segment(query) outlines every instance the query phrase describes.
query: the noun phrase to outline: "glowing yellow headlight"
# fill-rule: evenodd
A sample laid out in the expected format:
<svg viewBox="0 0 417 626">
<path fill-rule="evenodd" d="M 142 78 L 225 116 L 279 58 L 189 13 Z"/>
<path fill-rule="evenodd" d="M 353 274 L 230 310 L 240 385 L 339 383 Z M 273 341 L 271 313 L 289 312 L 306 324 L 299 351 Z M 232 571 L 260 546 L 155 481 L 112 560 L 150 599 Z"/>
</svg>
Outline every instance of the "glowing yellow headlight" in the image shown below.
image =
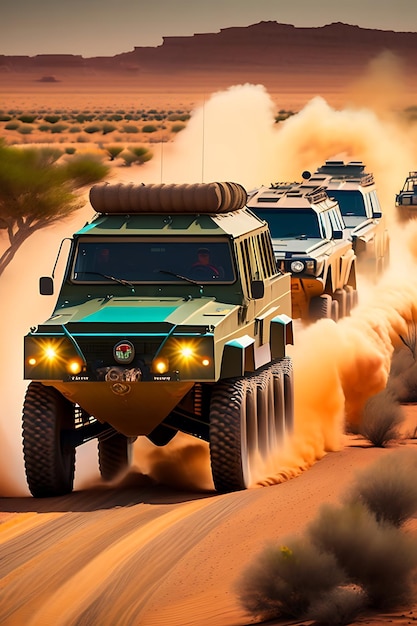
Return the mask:
<svg viewBox="0 0 417 626">
<path fill-rule="evenodd" d="M 202 365 L 206 367 L 210 365 L 210 359 L 206 358 L 203 358 L 202 361 Z"/>
<path fill-rule="evenodd" d="M 45 350 L 45 355 L 48 359 L 52 360 L 56 358 L 57 354 L 54 348 L 50 346 L 48 346 Z"/>
<path fill-rule="evenodd" d="M 185 358 L 189 358 L 193 356 L 193 349 L 188 346 L 184 346 L 186 347 L 181 348 L 180 352 L 183 357 Z"/>
<path fill-rule="evenodd" d="M 74 360 L 72 361 L 70 361 L 67 366 L 68 371 L 73 374 L 77 374 L 81 372 L 82 368 L 82 364 L 80 361 Z"/>
<path fill-rule="evenodd" d="M 32 357 L 31 356 L 28 360 L 28 364 L 32 366 L 36 365 L 37 361 L 36 358 Z"/>
<path fill-rule="evenodd" d="M 169 360 L 163 357 L 157 357 L 152 363 L 152 372 L 161 374 L 166 373 L 169 369 Z"/>
</svg>

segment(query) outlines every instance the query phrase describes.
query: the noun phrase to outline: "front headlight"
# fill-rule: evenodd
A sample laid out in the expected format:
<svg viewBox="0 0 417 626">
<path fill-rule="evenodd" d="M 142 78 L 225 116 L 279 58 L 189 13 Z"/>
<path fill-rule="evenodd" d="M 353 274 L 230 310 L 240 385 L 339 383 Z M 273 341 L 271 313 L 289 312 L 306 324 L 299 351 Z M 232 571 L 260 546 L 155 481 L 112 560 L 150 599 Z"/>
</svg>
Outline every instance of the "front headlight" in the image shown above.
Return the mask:
<svg viewBox="0 0 417 626">
<path fill-rule="evenodd" d="M 292 262 L 291 261 L 290 267 L 292 272 L 297 273 L 304 271 L 305 266 L 303 262 L 299 260 L 297 260 Z"/>
<path fill-rule="evenodd" d="M 85 362 L 81 356 L 76 354 L 71 344 L 66 340 L 62 338 L 43 338 L 25 337 L 25 377 L 35 379 L 61 379 L 68 375 L 75 375 L 80 373 L 85 367 Z"/>
<path fill-rule="evenodd" d="M 211 338 L 197 339 L 176 337 L 168 341 L 159 355 L 153 359 L 151 368 L 153 373 L 164 373 L 167 371 L 177 371 L 181 373 L 181 378 L 188 377 L 192 378 L 213 377 L 214 362 L 213 345 Z"/>
<path fill-rule="evenodd" d="M 316 262 L 312 259 L 306 259 L 302 260 L 298 259 L 291 262 L 290 265 L 290 271 L 293 273 L 301 273 L 303 272 L 309 274 L 315 274 L 316 268 Z"/>
</svg>

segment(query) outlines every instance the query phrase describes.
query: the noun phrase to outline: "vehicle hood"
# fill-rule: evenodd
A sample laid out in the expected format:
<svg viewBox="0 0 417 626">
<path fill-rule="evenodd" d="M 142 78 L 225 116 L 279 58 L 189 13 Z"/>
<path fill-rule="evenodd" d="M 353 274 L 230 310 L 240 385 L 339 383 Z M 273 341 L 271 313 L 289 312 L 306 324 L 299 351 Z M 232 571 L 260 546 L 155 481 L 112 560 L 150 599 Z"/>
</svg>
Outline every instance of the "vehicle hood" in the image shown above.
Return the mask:
<svg viewBox="0 0 417 626">
<path fill-rule="evenodd" d="M 192 299 L 176 298 L 153 299 L 130 296 L 92 299 L 58 311 L 47 321 L 45 325 L 87 324 L 92 326 L 96 325 L 135 325 L 139 324 L 154 325 L 206 325 L 214 326 L 227 315 L 239 307 L 235 305 L 220 303 L 213 298 L 204 297 Z"/>
<path fill-rule="evenodd" d="M 326 253 L 332 245 L 330 241 L 321 239 L 273 239 L 273 247 L 276 258 L 284 259 L 292 256 L 301 255 L 311 255 L 315 256 Z"/>
</svg>

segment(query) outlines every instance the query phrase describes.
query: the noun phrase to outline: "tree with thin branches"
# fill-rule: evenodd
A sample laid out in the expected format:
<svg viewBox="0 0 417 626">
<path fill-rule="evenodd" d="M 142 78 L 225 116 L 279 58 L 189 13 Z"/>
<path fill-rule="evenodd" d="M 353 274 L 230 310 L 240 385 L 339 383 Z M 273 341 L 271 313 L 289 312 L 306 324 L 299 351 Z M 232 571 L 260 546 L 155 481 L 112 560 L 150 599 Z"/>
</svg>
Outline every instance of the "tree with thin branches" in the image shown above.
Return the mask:
<svg viewBox="0 0 417 626">
<path fill-rule="evenodd" d="M 0 139 L 0 244 L 3 238 L 8 238 L 0 253 L 0 277 L 12 260 L 22 244 L 35 232 L 51 225 L 67 217 L 80 208 L 83 203 L 76 191 L 87 184 L 92 184 L 101 180 L 107 176 L 110 168 L 94 156 L 84 158 L 83 163 L 57 162 L 63 152 L 49 148 L 36 149 L 32 148 L 26 149 L 8 146 Z"/>
</svg>

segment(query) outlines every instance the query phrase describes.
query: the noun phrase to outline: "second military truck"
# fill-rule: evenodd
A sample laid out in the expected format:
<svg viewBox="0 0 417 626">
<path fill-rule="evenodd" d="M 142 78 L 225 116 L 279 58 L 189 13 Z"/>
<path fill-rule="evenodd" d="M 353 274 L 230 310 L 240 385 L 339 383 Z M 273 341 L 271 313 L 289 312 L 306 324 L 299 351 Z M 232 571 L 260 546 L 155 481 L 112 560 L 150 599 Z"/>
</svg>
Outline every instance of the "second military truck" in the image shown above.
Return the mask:
<svg viewBox="0 0 417 626">
<path fill-rule="evenodd" d="M 246 208 L 247 193 L 238 183 L 211 183 L 186 185 L 101 184 L 90 190 L 90 202 L 97 215 L 73 236 L 63 279 L 51 317 L 31 329 L 24 339 L 24 378 L 30 380 L 23 406 L 23 438 L 25 469 L 30 492 L 38 498 L 69 493 L 73 487 L 76 448 L 88 440 L 97 439 L 99 468 L 104 479 L 111 480 L 128 467 L 131 448 L 136 437 L 145 436 L 157 446 L 166 445 L 180 430 L 209 443 L 214 488 L 221 492 L 244 489 L 263 479 L 268 463 L 279 464 L 279 451 L 293 425 L 293 384 L 291 359 L 286 355 L 286 346 L 293 342 L 290 274 L 277 269 L 268 225 Z M 43 277 L 40 282 L 41 293 L 53 295 L 53 277 Z"/>
</svg>

